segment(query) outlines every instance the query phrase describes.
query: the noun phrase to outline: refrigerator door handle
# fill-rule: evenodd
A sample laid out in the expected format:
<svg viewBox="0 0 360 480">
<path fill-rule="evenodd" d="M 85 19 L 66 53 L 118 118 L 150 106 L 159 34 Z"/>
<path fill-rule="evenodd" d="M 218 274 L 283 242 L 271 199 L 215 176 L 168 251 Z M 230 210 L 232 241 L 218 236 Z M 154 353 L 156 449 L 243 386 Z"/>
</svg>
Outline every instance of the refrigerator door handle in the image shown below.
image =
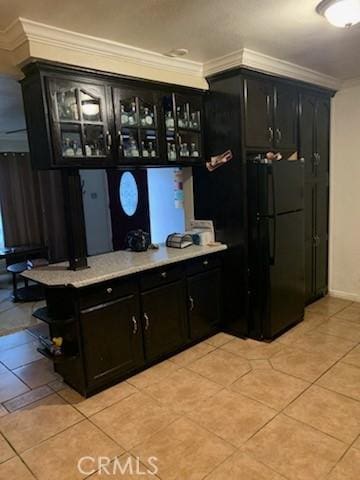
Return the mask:
<svg viewBox="0 0 360 480">
<path fill-rule="evenodd" d="M 269 260 L 271 265 L 275 265 L 276 247 L 276 230 L 277 216 L 276 207 L 275 186 L 274 173 L 273 166 L 270 164 L 268 168 L 269 181 L 268 186 L 269 184 L 269 190 L 271 190 L 271 197 L 269 193 L 269 202 L 271 198 L 272 208 L 272 213 L 269 212 L 269 221 L 271 220 L 273 222 L 273 226 L 272 230 L 273 234 L 272 239 L 272 247 Z"/>
<path fill-rule="evenodd" d="M 270 226 L 270 222 L 272 222 L 272 239 L 269 256 L 269 261 L 270 265 L 275 265 L 276 245 L 276 216 L 269 217 L 269 221 L 268 225 Z"/>
</svg>

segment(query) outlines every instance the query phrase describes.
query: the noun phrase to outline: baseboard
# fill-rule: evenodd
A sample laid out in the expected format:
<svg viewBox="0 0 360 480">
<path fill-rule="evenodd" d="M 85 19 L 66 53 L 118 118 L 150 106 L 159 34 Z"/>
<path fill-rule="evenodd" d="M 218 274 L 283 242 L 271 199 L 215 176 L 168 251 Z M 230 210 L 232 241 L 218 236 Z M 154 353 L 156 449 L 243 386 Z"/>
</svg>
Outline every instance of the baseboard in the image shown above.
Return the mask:
<svg viewBox="0 0 360 480">
<path fill-rule="evenodd" d="M 329 293 L 330 296 L 338 298 L 355 302 L 360 302 L 360 295 L 346 292 L 337 290 L 333 290 L 331 289 L 330 288 Z"/>
</svg>

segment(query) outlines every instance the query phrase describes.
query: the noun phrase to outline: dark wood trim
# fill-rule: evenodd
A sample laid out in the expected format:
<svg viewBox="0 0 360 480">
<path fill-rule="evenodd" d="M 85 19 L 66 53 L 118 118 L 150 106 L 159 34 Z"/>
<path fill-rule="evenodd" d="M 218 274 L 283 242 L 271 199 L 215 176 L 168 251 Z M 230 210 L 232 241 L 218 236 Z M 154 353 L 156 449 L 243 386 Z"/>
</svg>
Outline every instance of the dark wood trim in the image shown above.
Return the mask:
<svg viewBox="0 0 360 480">
<path fill-rule="evenodd" d="M 79 172 L 77 169 L 67 169 L 62 171 L 62 178 L 64 199 L 65 217 L 67 233 L 68 247 L 68 253 L 69 265 L 71 270 L 79 270 L 88 268 L 87 259 L 87 251 L 86 240 L 85 223 L 83 207 L 81 183 Z"/>
</svg>

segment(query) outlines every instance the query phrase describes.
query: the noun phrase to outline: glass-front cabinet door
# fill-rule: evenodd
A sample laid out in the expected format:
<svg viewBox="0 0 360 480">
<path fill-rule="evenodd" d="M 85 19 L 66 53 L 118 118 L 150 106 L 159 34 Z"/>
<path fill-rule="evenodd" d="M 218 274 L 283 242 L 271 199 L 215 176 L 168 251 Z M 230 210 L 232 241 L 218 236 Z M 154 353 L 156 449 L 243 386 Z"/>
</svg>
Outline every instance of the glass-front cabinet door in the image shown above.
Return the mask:
<svg viewBox="0 0 360 480">
<path fill-rule="evenodd" d="M 203 155 L 202 149 L 201 118 L 202 107 L 201 98 L 177 94 L 169 94 L 163 96 L 163 110 L 165 129 L 166 153 L 168 163 L 169 162 L 189 164 L 201 163 Z"/>
<path fill-rule="evenodd" d="M 112 136 L 110 128 L 111 120 L 107 107 L 107 94 L 105 86 L 74 82 L 70 80 L 48 78 L 48 89 L 51 105 L 51 119 L 54 149 L 56 156 L 56 162 L 69 166 L 83 165 L 99 166 L 113 163 Z"/>
<path fill-rule="evenodd" d="M 159 97 L 155 92 L 151 91 L 114 88 L 113 93 L 115 112 L 115 117 L 119 163 L 131 165 L 142 164 L 159 164 L 161 160 L 160 145 L 159 141 L 160 137 L 159 130 Z"/>
</svg>

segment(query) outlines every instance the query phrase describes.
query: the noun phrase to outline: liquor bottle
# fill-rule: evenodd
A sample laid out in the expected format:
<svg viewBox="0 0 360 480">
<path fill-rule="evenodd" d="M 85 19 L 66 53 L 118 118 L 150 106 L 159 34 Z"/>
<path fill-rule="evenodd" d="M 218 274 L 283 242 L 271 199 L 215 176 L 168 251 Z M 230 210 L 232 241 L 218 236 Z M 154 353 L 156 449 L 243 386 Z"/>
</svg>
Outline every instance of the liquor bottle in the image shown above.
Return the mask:
<svg viewBox="0 0 360 480">
<path fill-rule="evenodd" d="M 129 125 L 133 125 L 137 124 L 137 119 L 136 104 L 137 103 L 133 102 L 131 104 L 131 112 L 129 116 Z"/>
<path fill-rule="evenodd" d="M 193 112 L 191 115 L 191 128 L 196 129 L 200 128 L 199 127 L 198 117 L 198 113 L 197 112 Z"/>
<path fill-rule="evenodd" d="M 150 156 L 152 157 L 156 157 L 156 151 L 153 147 L 153 143 L 151 142 L 149 142 L 149 146 Z"/>
<path fill-rule="evenodd" d="M 177 156 L 176 153 L 176 149 L 175 144 L 172 144 L 168 143 L 168 157 L 169 161 L 176 161 Z"/>
<path fill-rule="evenodd" d="M 149 157 L 149 151 L 145 148 L 145 144 L 143 140 L 141 143 L 141 147 L 142 157 Z"/>
<path fill-rule="evenodd" d="M 77 144 L 75 140 L 73 143 L 73 145 L 74 155 L 77 156 L 82 156 L 82 149 Z"/>
<path fill-rule="evenodd" d="M 63 150 L 63 155 L 66 156 L 74 156 L 75 153 L 73 148 L 71 145 L 70 139 L 69 138 L 65 138 Z"/>
<path fill-rule="evenodd" d="M 128 125 L 129 121 L 129 116 L 127 112 L 125 112 L 125 109 L 123 104 L 121 104 L 121 123 L 124 127 L 124 125 Z"/>
<path fill-rule="evenodd" d="M 130 137 L 130 156 L 133 157 L 139 157 L 139 152 L 137 144 L 134 138 L 132 137 Z"/>
<path fill-rule="evenodd" d="M 193 143 L 191 145 L 191 157 L 199 157 L 199 153 L 196 147 L 196 145 L 197 144 Z"/>
<path fill-rule="evenodd" d="M 166 113 L 166 117 L 165 121 L 166 127 L 167 128 L 170 130 L 173 130 L 174 128 L 174 119 L 171 111 L 167 111 Z"/>
<path fill-rule="evenodd" d="M 184 120 L 181 115 L 181 109 L 179 105 L 177 108 L 177 119 L 179 128 L 184 128 L 185 126 Z"/>
<path fill-rule="evenodd" d="M 142 118 L 141 121 L 142 126 L 152 126 L 154 122 L 153 117 L 153 113 L 151 112 L 150 111 L 148 107 L 145 107 L 144 109 L 144 113 Z"/>
</svg>

